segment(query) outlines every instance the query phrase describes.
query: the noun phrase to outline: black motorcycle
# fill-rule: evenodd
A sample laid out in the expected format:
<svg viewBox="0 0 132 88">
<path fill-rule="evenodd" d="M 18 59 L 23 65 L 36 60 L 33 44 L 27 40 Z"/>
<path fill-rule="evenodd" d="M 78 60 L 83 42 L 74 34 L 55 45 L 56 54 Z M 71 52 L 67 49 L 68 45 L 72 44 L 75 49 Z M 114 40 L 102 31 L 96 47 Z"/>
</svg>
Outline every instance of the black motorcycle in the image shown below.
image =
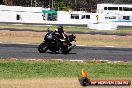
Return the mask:
<svg viewBox="0 0 132 88">
<path fill-rule="evenodd" d="M 53 31 L 47 31 L 49 32 L 45 35 L 44 40 L 38 47 L 38 51 L 41 53 L 45 53 L 48 49 L 49 50 L 53 52 L 60 51 L 64 54 L 68 54 L 72 49 L 72 48 L 76 46 L 76 45 L 71 44 L 72 41 L 76 41 L 75 38 L 76 40 L 76 36 L 74 34 L 70 35 L 67 36 L 66 41 L 62 42 L 63 41 L 59 41 L 61 40 L 57 37 L 58 36 L 54 34 Z"/>
</svg>

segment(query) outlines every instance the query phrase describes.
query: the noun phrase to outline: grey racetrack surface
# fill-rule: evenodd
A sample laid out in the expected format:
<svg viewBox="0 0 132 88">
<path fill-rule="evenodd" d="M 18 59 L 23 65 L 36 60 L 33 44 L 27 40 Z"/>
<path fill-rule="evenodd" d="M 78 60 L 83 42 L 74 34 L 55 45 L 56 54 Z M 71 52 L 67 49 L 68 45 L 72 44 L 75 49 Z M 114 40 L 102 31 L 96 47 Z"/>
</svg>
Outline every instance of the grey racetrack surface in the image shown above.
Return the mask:
<svg viewBox="0 0 132 88">
<path fill-rule="evenodd" d="M 92 60 L 94 59 L 99 60 L 103 60 L 120 61 L 132 61 L 132 48 L 118 48 L 102 47 L 83 47 L 77 46 L 69 53 L 71 54 L 66 55 L 62 54 L 58 52 L 59 53 L 52 53 L 49 51 L 48 51 L 45 53 L 39 53 L 37 50 L 38 45 L 34 45 L 18 44 L 0 44 L 0 58 L 9 58 L 26 59 L 59 59 L 72 60 L 76 59 L 74 60 Z"/>
</svg>

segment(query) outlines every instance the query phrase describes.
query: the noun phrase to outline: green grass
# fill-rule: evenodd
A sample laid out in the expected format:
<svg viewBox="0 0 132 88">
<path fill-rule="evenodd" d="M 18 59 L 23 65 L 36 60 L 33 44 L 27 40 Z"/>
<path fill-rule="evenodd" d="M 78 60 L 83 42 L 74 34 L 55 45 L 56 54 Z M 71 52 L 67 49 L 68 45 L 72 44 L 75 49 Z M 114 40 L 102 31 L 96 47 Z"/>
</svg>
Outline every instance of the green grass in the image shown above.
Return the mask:
<svg viewBox="0 0 132 88">
<path fill-rule="evenodd" d="M 81 75 L 81 69 L 84 68 L 89 72 L 90 79 L 91 78 L 125 78 L 132 78 L 132 63 L 115 63 L 117 64 L 111 63 L 98 63 L 90 61 L 86 62 L 77 62 L 59 61 L 26 61 L 22 60 L 12 61 L 4 60 L 0 60 L 0 79 L 15 79 L 32 78 L 42 78 L 66 77 L 77 77 Z"/>
<path fill-rule="evenodd" d="M 86 28 L 88 27 L 83 27 L 79 26 L 81 27 L 77 27 L 73 26 L 73 27 L 64 26 L 64 29 L 68 32 L 79 32 L 88 33 L 86 32 L 90 33 L 89 32 L 95 33 L 99 32 L 104 33 L 125 33 L 132 34 L 132 28 L 119 28 L 116 30 L 108 30 L 110 31 L 106 30 L 93 30 Z M 53 30 L 57 28 L 57 26 L 55 25 L 52 26 L 48 25 L 50 26 L 46 25 L 48 26 L 40 25 L 36 25 L 38 26 L 34 25 L 26 24 L 22 25 L 18 25 L 6 24 L 0 24 L 0 28 L 14 28 L 19 30 L 20 29 L 25 29 L 40 30 L 47 30 L 49 28 L 51 30 Z"/>
<path fill-rule="evenodd" d="M 20 25 L 14 24 L 16 25 L 8 24 L 0 24 L 0 28 L 14 28 L 19 30 L 20 29 L 26 29 L 39 30 L 48 30 L 49 27 L 49 30 L 53 30 L 57 28 L 59 26 L 55 25 L 46 25 L 48 26 L 44 25 L 46 26 L 42 25 L 39 25 L 35 26 L 37 25 L 32 25 L 28 24 Z M 69 31 L 76 32 L 76 31 L 79 32 L 86 32 L 90 31 L 88 28 L 84 27 L 74 27 L 76 26 L 72 27 L 64 26 L 64 28 L 65 30 L 71 32 Z"/>
</svg>

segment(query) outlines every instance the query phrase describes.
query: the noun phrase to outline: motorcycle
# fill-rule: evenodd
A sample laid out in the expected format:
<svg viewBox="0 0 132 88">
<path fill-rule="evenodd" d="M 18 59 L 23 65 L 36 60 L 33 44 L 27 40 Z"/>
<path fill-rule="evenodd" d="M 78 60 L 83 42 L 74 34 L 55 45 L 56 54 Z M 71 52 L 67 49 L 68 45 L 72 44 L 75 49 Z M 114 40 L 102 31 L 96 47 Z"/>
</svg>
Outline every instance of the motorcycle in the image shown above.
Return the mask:
<svg viewBox="0 0 132 88">
<path fill-rule="evenodd" d="M 74 34 L 70 35 L 67 36 L 66 41 L 63 42 L 61 41 L 60 40 L 57 36 L 57 35 L 54 34 L 53 31 L 49 31 L 48 29 L 48 33 L 45 35 L 44 40 L 38 47 L 38 51 L 41 53 L 45 53 L 48 49 L 49 50 L 53 52 L 60 51 L 64 54 L 68 54 L 72 49 L 72 48 L 76 46 L 76 45 L 71 44 L 72 41 L 76 41 L 75 38 L 76 40 L 76 36 Z"/>
</svg>

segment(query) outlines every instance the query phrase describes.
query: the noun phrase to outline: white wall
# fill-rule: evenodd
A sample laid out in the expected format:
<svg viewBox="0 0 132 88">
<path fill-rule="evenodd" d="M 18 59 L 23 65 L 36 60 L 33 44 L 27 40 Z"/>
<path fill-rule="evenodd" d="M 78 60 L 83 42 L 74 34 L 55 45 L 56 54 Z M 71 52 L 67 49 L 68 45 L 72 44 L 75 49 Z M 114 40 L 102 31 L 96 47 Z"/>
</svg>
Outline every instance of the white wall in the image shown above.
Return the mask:
<svg viewBox="0 0 132 88">
<path fill-rule="evenodd" d="M 58 15 L 57 20 L 58 18 L 57 22 L 58 20 L 58 24 L 88 24 L 88 22 L 93 21 L 95 21 L 96 20 L 95 15 L 95 13 L 90 13 L 82 12 L 78 11 L 80 12 L 74 11 L 69 12 L 63 11 L 58 11 Z M 79 15 L 79 19 L 71 19 L 71 14 L 78 14 Z M 81 19 L 82 15 L 90 15 L 90 19 Z"/>
<path fill-rule="evenodd" d="M 16 6 L 12 6 L 0 5 L 0 10 L 11 11 L 17 12 L 18 11 L 31 12 L 42 12 L 43 9 L 48 9 L 49 11 L 49 8 L 35 7 L 28 7 Z"/>
<path fill-rule="evenodd" d="M 97 13 L 101 13 L 110 14 L 131 14 L 131 11 L 126 11 L 112 10 L 104 10 L 104 7 L 118 7 L 119 10 L 119 7 L 127 7 L 132 8 L 132 4 L 97 4 Z"/>
<path fill-rule="evenodd" d="M 36 22 L 43 21 L 43 16 L 42 18 L 43 13 L 37 13 L 23 12 L 19 12 L 5 11 L 6 12 L 0 11 L 0 22 L 26 22 L 27 24 L 27 22 L 31 23 L 32 22 Z M 21 19 L 19 20 L 16 19 L 17 14 L 18 15 L 20 15 Z"/>
<path fill-rule="evenodd" d="M 68 12 L 64 11 L 58 11 L 57 14 L 57 21 L 47 21 L 43 20 L 43 15 L 42 17 L 43 13 L 42 10 L 44 10 L 45 8 L 39 7 L 28 7 L 12 6 L 8 6 L 0 5 L 0 22 L 11 22 L 28 23 L 35 23 L 52 24 L 70 24 L 85 25 L 93 23 L 93 24 L 96 23 L 102 23 L 107 24 L 112 22 L 113 21 L 117 21 L 121 19 L 122 19 L 123 14 L 124 15 L 129 16 L 131 16 L 130 19 L 131 20 L 132 20 L 132 14 L 124 13 L 125 14 L 109 13 L 89 13 L 81 11 L 72 11 Z M 112 24 L 118 25 L 120 26 L 124 25 L 122 26 L 132 26 L 132 22 L 113 22 Z M 79 19 L 71 19 L 71 14 L 79 14 Z M 81 19 L 82 15 L 90 15 L 90 19 Z M 112 16 L 116 16 L 116 19 L 105 19 L 105 17 L 110 17 Z M 16 16 L 17 14 L 21 16 L 21 19 L 19 20 L 16 19 Z M 49 8 L 46 8 L 47 11 L 48 9 L 49 11 Z M 98 21 L 97 18 L 97 14 L 98 16 Z"/>
<path fill-rule="evenodd" d="M 42 17 L 43 13 L 42 10 L 46 9 L 45 8 L 39 7 L 28 7 L 14 6 L 10 6 L 0 5 L 0 22 L 15 22 L 30 23 L 41 23 L 45 22 L 43 19 L 43 15 Z M 21 19 L 19 20 L 16 19 L 17 14 L 20 15 Z M 49 8 L 48 8 L 45 10 L 49 10 Z"/>
<path fill-rule="evenodd" d="M 72 11 L 68 12 L 64 11 L 58 11 L 57 14 L 57 21 L 47 21 L 43 20 L 43 16 L 42 9 L 43 9 L 45 8 L 37 7 L 28 7 L 12 6 L 6 6 L 0 5 L 0 22 L 15 22 L 30 23 L 45 23 L 49 24 L 47 23 L 52 24 L 70 24 L 87 25 L 89 23 L 96 23 L 97 21 L 97 16 L 96 18 L 97 13 L 89 13 L 82 11 Z M 77 14 L 79 15 L 79 19 L 71 19 L 71 14 Z M 104 22 L 104 18 L 102 17 L 105 17 L 101 14 L 99 14 L 99 18 L 98 22 Z M 90 15 L 90 19 L 82 19 L 82 15 Z M 20 15 L 21 19 L 19 20 L 16 19 L 16 16 L 17 14 Z"/>
</svg>

